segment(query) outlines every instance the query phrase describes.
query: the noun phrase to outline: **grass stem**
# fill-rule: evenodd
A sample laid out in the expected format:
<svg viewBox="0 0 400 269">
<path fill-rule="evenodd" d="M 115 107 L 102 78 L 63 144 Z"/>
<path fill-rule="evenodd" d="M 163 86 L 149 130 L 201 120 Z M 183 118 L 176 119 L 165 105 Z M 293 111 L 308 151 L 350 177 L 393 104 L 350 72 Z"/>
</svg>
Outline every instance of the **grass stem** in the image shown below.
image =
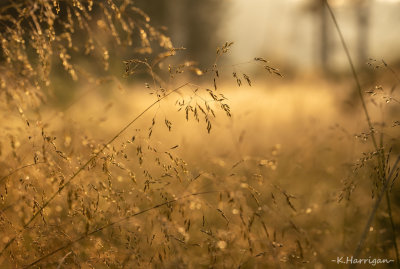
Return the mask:
<svg viewBox="0 0 400 269">
<path fill-rule="evenodd" d="M 61 251 L 66 249 L 76 243 L 106 229 L 111 227 L 115 225 L 126 221 L 132 218 L 161 207 L 167 205 L 178 202 L 178 201 L 195 196 L 214 193 L 220 193 L 220 191 L 206 191 L 204 192 L 192 193 L 181 197 L 164 202 L 148 208 L 139 212 L 133 214 L 125 217 L 119 220 L 109 223 L 83 235 L 56 249 L 43 256 L 31 263 L 22 268 L 27 269 L 33 266 L 41 262 L 47 258 Z"/>
<path fill-rule="evenodd" d="M 119 137 L 134 123 L 140 118 L 148 111 L 162 100 L 170 95 L 175 92 L 189 84 L 190 83 L 185 83 L 159 98 L 154 102 L 150 105 L 137 116 L 127 124 L 116 134 L 98 151 L 83 164 L 64 184 L 60 186 L 58 190 L 49 197 L 43 204 L 33 215 L 23 227 L 21 233 L 35 220 L 38 215 L 42 213 L 45 208 L 54 200 L 56 196 L 62 192 L 65 188 L 67 186 L 93 161 L 111 144 Z M 0 251 L 0 256 L 11 246 L 16 239 L 17 236 L 15 236 L 7 242 L 4 248 Z"/>
<path fill-rule="evenodd" d="M 371 138 L 374 148 L 378 154 L 378 164 L 379 170 L 378 174 L 383 184 L 382 189 L 374 205 L 367 222 L 365 226 L 360 240 L 354 253 L 353 257 L 356 258 L 358 257 L 361 251 L 366 238 L 370 227 L 380 203 L 385 193 L 388 206 L 389 216 L 392 228 L 394 246 L 396 254 L 397 264 L 399 264 L 399 257 L 394 224 L 393 219 L 391 212 L 390 198 L 388 191 L 388 185 L 400 159 L 400 155 L 398 158 L 388 178 L 386 178 L 385 158 L 384 153 L 382 139 L 380 147 L 378 147 L 374 131 L 374 129 L 362 91 L 361 83 L 359 79 L 349 51 L 338 23 L 335 15 L 327 0 L 324 0 L 325 3 L 340 38 L 341 43 L 346 54 L 352 73 L 354 79 L 357 87 L 357 90 L 370 131 Z"/>
</svg>

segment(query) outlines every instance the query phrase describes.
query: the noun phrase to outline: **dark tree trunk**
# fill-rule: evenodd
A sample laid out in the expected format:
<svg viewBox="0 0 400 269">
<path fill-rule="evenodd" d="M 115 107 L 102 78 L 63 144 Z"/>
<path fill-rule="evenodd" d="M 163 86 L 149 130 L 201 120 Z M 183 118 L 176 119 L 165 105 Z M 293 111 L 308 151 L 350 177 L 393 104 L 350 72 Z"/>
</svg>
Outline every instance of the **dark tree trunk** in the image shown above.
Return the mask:
<svg viewBox="0 0 400 269">
<path fill-rule="evenodd" d="M 360 2 L 356 5 L 355 10 L 357 18 L 357 63 L 360 68 L 366 68 L 366 63 L 368 56 L 368 39 L 369 17 L 369 12 L 370 6 L 369 1 L 362 0 L 364 1 L 357 1 Z"/>
<path fill-rule="evenodd" d="M 328 16 L 327 10 L 325 6 L 325 1 L 327 0 L 317 0 L 319 1 L 318 5 L 318 10 L 320 17 L 320 23 L 319 21 L 320 27 L 320 43 L 319 41 L 320 47 L 320 63 L 323 71 L 327 74 L 330 72 L 329 63 L 329 55 L 330 51 L 329 40 Z"/>
</svg>

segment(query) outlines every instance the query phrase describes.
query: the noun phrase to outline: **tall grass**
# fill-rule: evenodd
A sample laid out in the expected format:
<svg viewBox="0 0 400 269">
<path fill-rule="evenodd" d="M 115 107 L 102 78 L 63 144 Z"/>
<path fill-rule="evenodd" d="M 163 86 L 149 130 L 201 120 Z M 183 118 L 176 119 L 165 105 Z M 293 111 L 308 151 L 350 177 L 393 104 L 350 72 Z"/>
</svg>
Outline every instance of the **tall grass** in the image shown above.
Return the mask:
<svg viewBox="0 0 400 269">
<path fill-rule="evenodd" d="M 215 59 L 208 69 L 201 69 L 192 61 L 177 63 L 171 59 L 183 49 L 174 47 L 168 36 L 151 23 L 151 19 L 131 1 L 7 1 L 0 4 L 1 52 L 0 66 L 1 100 L 0 107 L 4 120 L 0 136 L 0 268 L 288 268 L 329 267 L 336 255 L 361 255 L 363 248 L 367 255 L 398 255 L 396 236 L 398 201 L 391 190 L 395 190 L 399 159 L 393 161 L 391 156 L 398 153 L 398 141 L 380 132 L 364 93 L 332 10 L 328 7 L 338 30 L 352 69 L 368 130 L 356 136 L 361 146 L 355 145 L 353 122 L 336 111 L 343 123 L 331 125 L 332 117 L 321 118 L 332 126 L 328 129 L 311 110 L 305 117 L 293 107 L 315 105 L 315 101 L 301 103 L 305 90 L 290 90 L 290 94 L 268 92 L 253 96 L 262 85 L 238 65 L 221 65 L 221 57 L 227 57 L 234 44 L 230 41 L 217 48 Z M 261 56 L 244 64 L 255 64 L 284 83 L 283 73 Z M 387 200 L 392 240 L 385 242 L 386 227 L 379 207 L 382 199 Z M 58 93 L 69 90 L 69 103 L 61 109 L 53 104 Z M 359 149 L 357 162 L 343 165 L 343 160 L 348 157 L 347 146 Z M 372 227 L 381 232 L 376 234 L 377 251 L 367 239 Z M 372 203 L 368 196 L 372 184 L 374 199 L 369 216 L 365 219 L 365 203 Z M 383 104 L 396 100 L 394 96 L 384 94 Z M 364 141 L 372 140 L 373 150 L 369 150 Z M 385 67 L 392 75 L 397 72 L 384 62 Z M 293 109 L 293 121 L 284 117 Z M 315 110 L 336 103 L 328 101 Z M 365 228 L 360 236 L 356 231 L 361 225 Z M 340 226 L 343 218 L 349 227 Z M 240 92 L 240 102 L 233 97 Z M 389 112 L 385 121 L 393 120 Z M 362 180 L 372 178 L 368 185 Z M 347 200 L 346 207 L 339 203 Z"/>
<path fill-rule="evenodd" d="M 358 259 L 375 216 L 382 200 L 384 196 L 387 202 L 387 208 L 392 230 L 393 242 L 393 246 L 395 250 L 396 262 L 400 267 L 399 252 L 397 244 L 396 230 L 393 219 L 390 199 L 389 184 L 393 184 L 395 177 L 397 178 L 398 174 L 398 167 L 400 159 L 400 154 L 396 159 L 392 167 L 386 167 L 390 158 L 385 156 L 385 149 L 383 140 L 384 134 L 381 133 L 380 146 L 377 142 L 375 128 L 373 124 L 363 95 L 363 91 L 349 51 L 335 16 L 330 6 L 326 0 L 325 2 L 340 38 L 342 45 L 347 57 L 357 89 L 358 95 L 361 102 L 366 121 L 368 125 L 369 129 L 370 138 L 375 152 L 374 157 L 376 161 L 375 171 L 377 172 L 377 176 L 381 184 L 381 189 L 378 193 L 378 195 L 364 228 L 360 239 L 354 252 L 354 258 Z M 388 65 L 383 61 L 386 67 Z"/>
</svg>

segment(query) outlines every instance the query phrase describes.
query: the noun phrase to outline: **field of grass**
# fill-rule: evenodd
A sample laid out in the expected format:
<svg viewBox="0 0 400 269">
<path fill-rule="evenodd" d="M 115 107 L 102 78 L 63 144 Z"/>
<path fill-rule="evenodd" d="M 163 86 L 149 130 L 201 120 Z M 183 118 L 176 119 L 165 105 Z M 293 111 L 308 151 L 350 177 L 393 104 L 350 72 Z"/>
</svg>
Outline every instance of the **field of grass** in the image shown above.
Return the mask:
<svg viewBox="0 0 400 269">
<path fill-rule="evenodd" d="M 29 124 L 11 116 L 3 120 L 2 133 L 8 133 L 2 140 L 2 161 L 3 170 L 12 172 L 3 176 L 3 244 L 16 234 L 18 242 L 9 248 L 11 256 L 2 258 L 3 264 L 24 264 L 45 255 L 39 264 L 45 267 L 57 266 L 62 259 L 64 267 L 100 268 L 105 267 L 179 267 L 253 268 L 276 267 L 327 268 L 338 257 L 352 255 L 373 204 L 371 190 L 376 193 L 373 171 L 373 160 L 367 160 L 372 147 L 362 133 L 367 131 L 359 105 L 347 107 L 349 84 L 338 85 L 316 79 L 312 83 L 300 80 L 258 84 L 239 88 L 229 82 L 221 87 L 232 110 L 232 118 L 217 110 L 209 134 L 204 122 L 186 118 L 175 101 L 195 89 L 194 85 L 185 86 L 179 94 L 170 96 L 149 110 L 74 177 L 79 168 L 128 122 L 154 102 L 154 98 L 143 85 L 136 85 L 123 91 L 111 85 L 109 93 L 101 95 L 92 90 L 63 112 L 50 107 L 43 107 L 44 120 Z M 383 205 L 369 232 L 364 255 L 379 258 L 395 258 L 391 242 L 392 234 Z M 379 103 L 373 113 L 377 117 L 385 113 L 385 138 L 393 154 L 398 153 L 397 128 L 392 126 L 399 111 L 396 102 L 387 102 L 378 95 L 375 102 Z M 65 182 L 74 179 L 51 202 L 27 231 L 18 234 L 22 224 L 27 222 L 40 205 Z M 398 211 L 398 187 L 393 183 L 392 212 Z M 37 164 L 18 170 L 12 168 L 31 163 Z M 150 139 L 149 132 L 154 118 L 155 122 Z M 165 119 L 172 124 L 169 132 Z M 398 214 L 392 216 L 398 225 Z"/>
<path fill-rule="evenodd" d="M 372 61 L 371 68 L 360 77 L 362 85 L 359 89 L 351 76 L 326 77 L 316 74 L 283 75 L 262 58 L 253 59 L 264 72 L 242 74 L 240 67 L 218 62 L 235 45 L 227 43 L 218 48 L 215 63 L 207 70 L 201 70 L 191 62 L 175 65 L 160 64 L 179 50 L 168 43 L 168 38 L 149 26 L 146 15 L 134 7 L 130 10 L 139 17 L 141 49 L 152 56 L 153 63 L 146 59 L 134 59 L 119 63 L 125 69 L 125 79 L 112 76 L 96 76 L 78 68 L 85 59 L 73 63 L 74 56 L 93 57 L 68 47 L 64 39 L 81 40 L 85 31 L 74 37 L 69 18 L 64 35 L 55 39 L 61 63 L 48 73 L 42 40 L 48 41 L 37 26 L 30 32 L 38 35 L 30 43 L 38 52 L 37 60 L 21 40 L 26 38 L 17 21 L 0 17 L 10 25 L 3 33 L 0 82 L 1 89 L 0 162 L 0 268 L 340 268 L 349 266 L 348 258 L 364 267 L 394 268 L 399 265 L 398 251 L 400 218 L 400 191 L 398 180 L 400 146 L 399 70 L 383 61 Z M 109 1 L 93 6 L 116 20 L 126 35 L 132 34 L 121 19 L 128 6 L 117 6 Z M 87 14 L 93 7 L 80 7 L 76 0 L 72 6 L 64 3 L 60 7 L 75 10 L 75 20 L 91 20 Z M 35 7 L 26 17 L 27 29 L 37 23 L 35 2 L 27 0 L 24 5 Z M 99 55 L 106 72 L 114 52 L 103 47 Z M 166 51 L 155 56 L 147 46 L 154 40 Z M 0 14 L 14 14 L 19 6 L 0 6 Z M 43 10 L 57 10 L 57 1 L 42 1 Z M 110 27 L 110 36 L 116 38 L 119 28 Z M 107 24 L 99 19 L 95 24 L 100 28 Z M 100 35 L 89 31 L 89 37 Z M 52 16 L 38 14 L 51 20 Z"/>
</svg>

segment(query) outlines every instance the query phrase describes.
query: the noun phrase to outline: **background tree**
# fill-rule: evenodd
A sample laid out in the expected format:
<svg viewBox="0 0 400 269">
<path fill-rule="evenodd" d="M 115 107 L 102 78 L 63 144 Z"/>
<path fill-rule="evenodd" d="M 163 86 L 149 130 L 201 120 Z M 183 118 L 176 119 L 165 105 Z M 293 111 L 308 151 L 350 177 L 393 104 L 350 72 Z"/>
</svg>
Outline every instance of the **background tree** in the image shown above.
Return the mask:
<svg viewBox="0 0 400 269">
<path fill-rule="evenodd" d="M 358 0 L 353 3 L 356 16 L 357 30 L 357 64 L 359 67 L 364 69 L 367 66 L 366 63 L 368 59 L 369 39 L 368 41 L 369 35 L 369 29 L 370 23 L 369 25 L 370 15 L 370 7 L 371 5 L 370 0 Z"/>
<path fill-rule="evenodd" d="M 183 47 L 188 50 L 179 53 L 178 56 L 188 60 L 193 60 L 199 63 L 201 67 L 209 66 L 215 58 L 209 51 L 214 51 L 217 44 L 225 43 L 226 39 L 221 41 L 218 32 L 223 14 L 222 10 L 229 7 L 224 1 L 214 0 L 206 0 L 202 1 L 190 0 L 162 0 L 160 1 L 145 1 L 136 3 L 145 11 L 148 12 L 150 17 L 155 18 L 156 25 L 162 25 L 166 27 L 166 33 L 170 34 L 173 44 L 177 47 Z"/>
</svg>

